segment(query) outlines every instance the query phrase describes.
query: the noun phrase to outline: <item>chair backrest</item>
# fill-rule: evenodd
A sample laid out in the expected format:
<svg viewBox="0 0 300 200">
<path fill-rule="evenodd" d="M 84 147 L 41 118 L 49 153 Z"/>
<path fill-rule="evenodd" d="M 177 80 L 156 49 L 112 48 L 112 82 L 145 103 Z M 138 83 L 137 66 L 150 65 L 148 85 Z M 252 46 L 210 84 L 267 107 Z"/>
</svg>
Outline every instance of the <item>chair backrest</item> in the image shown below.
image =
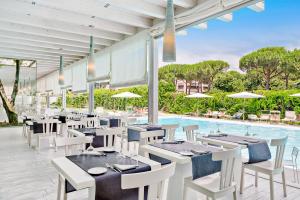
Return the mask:
<svg viewBox="0 0 300 200">
<path fill-rule="evenodd" d="M 42 124 L 43 134 L 48 135 L 50 135 L 54 133 L 54 132 L 58 132 L 58 128 L 59 128 L 58 126 L 60 122 L 56 119 L 46 119 L 42 120 L 37 120 L 38 125 L 39 124 Z M 55 130 L 54 127 L 56 124 L 56 131 L 53 130 Z"/>
<path fill-rule="evenodd" d="M 72 155 L 74 152 L 74 150 L 83 150 L 85 149 L 85 145 L 88 144 L 92 143 L 93 139 L 93 137 L 91 136 L 82 136 L 78 137 L 56 137 L 54 140 L 55 149 L 57 150 L 57 148 L 61 147 L 65 147 L 65 155 Z"/>
<path fill-rule="evenodd" d="M 101 124 L 97 121 L 99 121 L 98 117 L 86 117 L 88 118 L 84 118 L 85 126 L 88 127 L 97 127 L 95 126 L 99 125 Z"/>
<path fill-rule="evenodd" d="M 70 120 L 65 123 L 67 123 L 67 127 L 71 129 L 75 129 L 84 128 L 85 126 L 85 122 L 83 121 L 78 121 Z"/>
<path fill-rule="evenodd" d="M 114 147 L 116 143 L 116 139 L 118 135 L 122 134 L 123 129 L 120 127 L 116 128 L 111 128 L 107 130 L 104 131 L 100 129 L 96 129 L 96 135 L 99 136 L 103 136 L 104 146 L 105 147 Z"/>
<path fill-rule="evenodd" d="M 123 189 L 127 189 L 138 188 L 138 200 L 144 200 L 144 190 L 145 186 L 149 186 L 148 191 L 147 200 L 165 200 L 167 199 L 168 183 L 170 177 L 174 175 L 175 169 L 175 163 L 171 163 L 171 164 L 165 166 L 159 169 L 157 169 L 150 171 L 138 173 L 130 174 L 122 174 L 121 179 L 121 188 Z M 157 190 L 158 186 L 160 186 L 160 190 Z"/>
<path fill-rule="evenodd" d="M 239 146 L 238 148 L 236 148 L 224 151 L 217 152 L 213 152 L 212 155 L 212 160 L 217 161 L 222 161 L 221 168 L 220 177 L 219 190 L 223 190 L 231 186 L 233 181 L 233 177 L 235 165 L 238 165 L 238 163 L 236 163 L 238 159 L 241 155 L 241 150 Z"/>
<path fill-rule="evenodd" d="M 288 138 L 288 136 L 286 136 L 286 137 L 278 139 L 272 139 L 271 142 L 271 146 L 276 146 L 276 155 L 275 160 L 274 169 L 281 168 L 282 168 L 283 164 L 283 158 L 285 150 L 286 145 Z"/>
<path fill-rule="evenodd" d="M 159 139 L 159 137 L 163 137 L 164 135 L 164 130 L 156 130 L 152 131 L 148 131 L 142 132 L 140 134 L 140 143 L 143 145 L 148 144 L 152 144 L 158 141 Z"/>
<path fill-rule="evenodd" d="M 165 125 L 162 125 L 162 129 L 165 129 L 166 131 L 166 140 L 170 141 L 175 140 L 175 134 L 176 130 L 179 126 L 179 124 L 169 124 Z"/>
<path fill-rule="evenodd" d="M 184 125 L 183 130 L 186 134 L 186 137 L 187 141 L 195 142 L 196 140 L 196 135 L 195 130 L 198 130 L 199 128 L 199 126 L 197 125 L 187 125 L 189 126 L 185 126 Z"/>
<path fill-rule="evenodd" d="M 299 149 L 297 147 L 293 147 L 292 154 L 291 155 L 293 164 L 295 165 L 297 162 L 298 155 L 299 153 Z"/>
</svg>

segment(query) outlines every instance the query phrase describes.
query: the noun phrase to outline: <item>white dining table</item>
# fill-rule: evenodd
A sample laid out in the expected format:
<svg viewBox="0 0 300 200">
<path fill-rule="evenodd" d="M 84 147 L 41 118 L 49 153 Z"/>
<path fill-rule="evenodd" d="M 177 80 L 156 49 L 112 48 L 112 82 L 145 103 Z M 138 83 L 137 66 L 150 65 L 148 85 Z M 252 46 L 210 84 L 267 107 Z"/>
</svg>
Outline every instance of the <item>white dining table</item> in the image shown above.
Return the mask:
<svg viewBox="0 0 300 200">
<path fill-rule="evenodd" d="M 53 165 L 59 174 L 71 184 L 76 190 L 87 189 L 88 189 L 88 200 L 95 200 L 96 186 L 95 179 L 90 175 L 74 163 L 67 158 L 65 157 L 61 157 L 59 158 L 55 158 L 51 161 Z M 149 165 L 151 168 L 151 170 L 159 169 L 161 166 L 161 164 L 157 162 L 144 157 L 138 155 L 131 159 L 137 160 L 144 163 Z M 64 184 L 60 182 L 60 177 L 59 180 L 59 184 Z"/>
<path fill-rule="evenodd" d="M 176 162 L 176 167 L 174 176 L 170 178 L 169 184 L 168 195 L 167 200 L 183 200 L 184 178 L 193 176 L 192 175 L 192 164 L 191 157 L 181 155 L 177 153 L 149 145 L 141 145 L 140 149 L 144 156 L 148 157 L 150 153 L 151 154 L 167 159 L 173 162 Z M 188 194 L 187 199 L 192 200 L 200 199 L 199 198 L 199 194 L 193 191 L 194 190 L 189 190 L 187 196 Z M 238 166 L 237 164 L 237 168 L 235 171 L 235 177 L 240 178 L 240 169 L 238 172 Z M 231 147 L 235 147 L 238 145 L 232 144 L 228 145 Z"/>
<path fill-rule="evenodd" d="M 141 152 L 147 157 L 151 154 L 164 158 L 176 163 L 175 174 L 170 178 L 168 191 L 167 200 L 182 200 L 183 198 L 183 192 L 184 178 L 192 176 L 192 163 L 191 158 L 187 156 L 183 156 L 177 153 L 173 152 L 163 149 L 149 145 L 142 145 L 140 148 Z M 191 191 L 191 192 L 188 193 L 188 198 L 186 199 L 198 199 L 197 193 Z"/>
</svg>

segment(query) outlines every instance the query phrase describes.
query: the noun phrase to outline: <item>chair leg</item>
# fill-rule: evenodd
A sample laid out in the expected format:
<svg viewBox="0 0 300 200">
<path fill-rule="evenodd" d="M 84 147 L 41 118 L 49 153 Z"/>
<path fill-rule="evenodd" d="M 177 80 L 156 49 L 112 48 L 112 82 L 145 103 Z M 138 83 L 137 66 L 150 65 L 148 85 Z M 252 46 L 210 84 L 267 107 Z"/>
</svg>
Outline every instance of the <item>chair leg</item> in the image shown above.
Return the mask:
<svg viewBox="0 0 300 200">
<path fill-rule="evenodd" d="M 258 187 L 258 172 L 256 170 L 255 175 L 255 187 Z"/>
<path fill-rule="evenodd" d="M 59 174 L 58 176 L 58 187 L 57 196 L 57 200 L 60 200 L 61 198 L 61 179 Z"/>
<path fill-rule="evenodd" d="M 241 173 L 240 188 L 240 194 L 243 194 L 244 184 L 244 171 L 245 169 L 243 165 L 242 166 Z"/>
<path fill-rule="evenodd" d="M 185 184 L 184 185 L 183 196 L 183 200 L 187 200 L 187 188 Z"/>
<path fill-rule="evenodd" d="M 284 197 L 287 197 L 286 184 L 285 176 L 285 172 L 283 168 L 282 175 L 282 183 L 283 187 Z"/>
<path fill-rule="evenodd" d="M 237 191 L 236 189 L 233 193 L 233 199 L 236 200 L 238 199 L 237 195 Z"/>
<path fill-rule="evenodd" d="M 270 199 L 273 200 L 274 200 L 274 182 L 273 175 L 270 175 Z"/>
</svg>

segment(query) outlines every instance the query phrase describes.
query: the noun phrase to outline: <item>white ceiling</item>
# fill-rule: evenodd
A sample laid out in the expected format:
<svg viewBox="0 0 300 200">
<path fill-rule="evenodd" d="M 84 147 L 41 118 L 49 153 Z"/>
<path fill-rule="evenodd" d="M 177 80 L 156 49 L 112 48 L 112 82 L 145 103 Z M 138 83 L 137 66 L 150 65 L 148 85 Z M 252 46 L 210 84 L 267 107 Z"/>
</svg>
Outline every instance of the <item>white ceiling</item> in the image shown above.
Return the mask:
<svg viewBox="0 0 300 200">
<path fill-rule="evenodd" d="M 0 57 L 14 58 L 36 60 L 38 69 L 38 78 L 57 69 L 59 65 L 59 56 L 63 54 L 66 66 L 88 55 L 89 39 L 90 34 L 94 36 L 95 48 L 98 51 L 142 30 L 150 28 L 154 35 L 160 35 L 163 31 L 163 23 L 165 16 L 166 0 L 0 0 Z M 178 30 L 204 22 L 210 19 L 218 17 L 231 12 L 242 7 L 249 6 L 262 0 L 174 0 L 176 20 L 176 27 Z"/>
</svg>

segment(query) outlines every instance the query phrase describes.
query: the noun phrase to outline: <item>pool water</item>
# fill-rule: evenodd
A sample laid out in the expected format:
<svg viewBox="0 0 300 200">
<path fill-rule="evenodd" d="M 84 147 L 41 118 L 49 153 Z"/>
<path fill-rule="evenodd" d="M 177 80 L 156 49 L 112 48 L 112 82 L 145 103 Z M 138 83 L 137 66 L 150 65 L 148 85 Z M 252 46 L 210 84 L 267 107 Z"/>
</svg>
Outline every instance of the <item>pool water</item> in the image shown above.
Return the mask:
<svg viewBox="0 0 300 200">
<path fill-rule="evenodd" d="M 206 135 L 215 132 L 219 129 L 223 133 L 239 135 L 244 135 L 248 132 L 249 135 L 268 140 L 269 141 L 274 138 L 280 138 L 288 136 L 288 142 L 286 148 L 284 159 L 289 161 L 291 158 L 291 154 L 293 146 L 300 148 L 300 127 L 292 127 L 277 125 L 267 125 L 257 124 L 246 122 L 225 121 L 225 120 L 191 118 L 185 117 L 159 117 L 159 124 L 178 124 L 181 126 L 176 131 L 175 139 L 185 139 L 185 135 L 182 128 L 183 126 L 192 125 L 199 125 L 199 133 Z M 273 159 L 274 159 L 276 150 L 275 148 L 270 147 Z M 146 122 L 148 119 L 141 119 L 140 122 Z M 297 162 L 300 164 L 300 161 Z"/>
</svg>

